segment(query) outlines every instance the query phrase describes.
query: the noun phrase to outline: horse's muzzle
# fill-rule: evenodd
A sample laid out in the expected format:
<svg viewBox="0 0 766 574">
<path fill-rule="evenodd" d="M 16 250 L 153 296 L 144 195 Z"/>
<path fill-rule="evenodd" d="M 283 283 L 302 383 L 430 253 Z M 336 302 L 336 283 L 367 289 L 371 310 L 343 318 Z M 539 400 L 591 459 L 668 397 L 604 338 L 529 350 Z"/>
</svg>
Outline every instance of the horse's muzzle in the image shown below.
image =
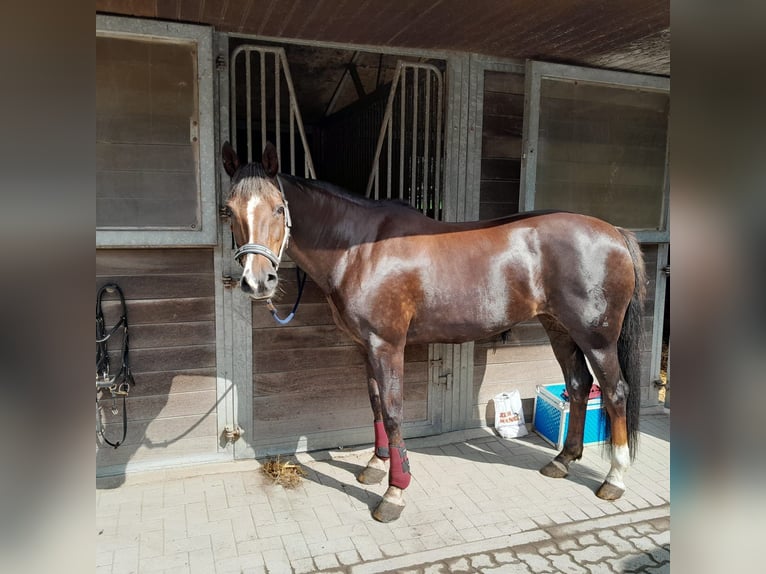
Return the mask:
<svg viewBox="0 0 766 574">
<path fill-rule="evenodd" d="M 248 274 L 243 275 L 240 281 L 240 287 L 243 293 L 256 300 L 263 300 L 271 298 L 274 294 L 276 290 L 278 282 L 278 278 L 276 272 L 267 272 L 257 279 Z"/>
</svg>

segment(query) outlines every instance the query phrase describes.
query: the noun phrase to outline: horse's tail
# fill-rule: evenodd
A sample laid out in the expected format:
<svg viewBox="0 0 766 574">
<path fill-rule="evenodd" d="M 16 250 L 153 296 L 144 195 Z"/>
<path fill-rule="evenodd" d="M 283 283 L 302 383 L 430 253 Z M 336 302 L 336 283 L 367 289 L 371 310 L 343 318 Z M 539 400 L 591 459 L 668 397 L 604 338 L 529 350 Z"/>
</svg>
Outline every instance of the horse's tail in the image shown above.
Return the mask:
<svg viewBox="0 0 766 574">
<path fill-rule="evenodd" d="M 642 318 L 644 302 L 646 291 L 646 274 L 642 252 L 634 234 L 622 228 L 617 228 L 624 238 L 632 260 L 635 279 L 635 284 L 632 296 L 626 311 L 618 342 L 618 358 L 623 377 L 628 386 L 628 392 L 626 408 L 626 419 L 628 443 L 631 460 L 635 458 L 639 431 L 639 423 L 641 374 L 640 359 L 642 332 Z"/>
</svg>

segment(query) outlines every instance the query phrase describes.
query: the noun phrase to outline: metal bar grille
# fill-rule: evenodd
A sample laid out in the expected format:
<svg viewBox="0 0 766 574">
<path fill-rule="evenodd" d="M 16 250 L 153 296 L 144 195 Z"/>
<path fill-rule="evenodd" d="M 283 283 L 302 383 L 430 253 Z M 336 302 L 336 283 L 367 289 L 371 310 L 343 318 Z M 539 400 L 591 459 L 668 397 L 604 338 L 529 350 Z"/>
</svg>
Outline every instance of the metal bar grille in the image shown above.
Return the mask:
<svg viewBox="0 0 766 574">
<path fill-rule="evenodd" d="M 399 61 L 393 78 L 381 127 L 365 196 L 381 199 L 381 188 L 386 198 L 397 197 L 401 200 L 406 201 L 425 214 L 437 219 L 441 218 L 442 181 L 443 79 L 441 71 L 433 65 L 420 63 Z"/>
<path fill-rule="evenodd" d="M 290 152 L 289 174 L 297 175 L 297 160 L 303 164 L 304 177 L 316 178 L 315 171 L 286 56 L 283 48 L 248 45 L 236 47 L 231 58 L 231 136 L 237 149 L 246 148 L 248 161 L 258 158 L 267 141 L 274 141 L 281 167 L 285 167 L 282 163 L 282 151 Z M 282 150 L 283 135 L 287 135 L 288 150 Z M 260 150 L 254 139 L 254 133 L 260 132 Z M 288 134 L 283 134 L 283 127 L 286 123 Z M 286 94 L 287 106 L 281 105 Z M 295 150 L 298 142 L 301 150 Z M 251 59 L 251 53 L 258 56 Z M 297 156 L 295 151 L 300 151 L 301 155 Z M 300 141 L 296 141 L 296 131 Z M 287 114 L 287 118 L 282 117 L 283 113 Z"/>
</svg>

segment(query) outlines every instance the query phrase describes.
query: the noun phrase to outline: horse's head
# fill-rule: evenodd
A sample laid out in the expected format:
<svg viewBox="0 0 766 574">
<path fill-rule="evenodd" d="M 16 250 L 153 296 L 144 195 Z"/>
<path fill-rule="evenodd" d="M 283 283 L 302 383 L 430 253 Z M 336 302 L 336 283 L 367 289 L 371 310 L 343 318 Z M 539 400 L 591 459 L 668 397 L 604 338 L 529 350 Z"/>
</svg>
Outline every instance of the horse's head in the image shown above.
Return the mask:
<svg viewBox="0 0 766 574">
<path fill-rule="evenodd" d="M 231 227 L 237 247 L 234 256 L 244 269 L 240 283 L 242 291 L 254 299 L 267 299 L 273 296 L 278 283 L 277 270 L 289 239 L 290 219 L 286 201 L 277 177 L 278 161 L 275 147 L 269 142 L 264 149 L 262 163 L 252 163 L 241 166 L 235 150 L 227 141 L 222 148 L 222 157 L 224 168 L 231 178 L 231 190 L 227 205 Z"/>
</svg>

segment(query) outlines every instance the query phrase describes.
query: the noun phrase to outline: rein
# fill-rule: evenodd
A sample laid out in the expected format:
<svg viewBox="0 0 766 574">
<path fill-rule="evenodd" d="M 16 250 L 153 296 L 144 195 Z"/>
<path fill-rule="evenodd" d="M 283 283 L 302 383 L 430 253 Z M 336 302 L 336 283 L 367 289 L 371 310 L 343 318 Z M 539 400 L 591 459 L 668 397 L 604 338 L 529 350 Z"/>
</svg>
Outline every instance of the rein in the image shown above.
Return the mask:
<svg viewBox="0 0 766 574">
<path fill-rule="evenodd" d="M 300 268 L 296 266 L 296 276 L 298 284 L 298 293 L 297 298 L 291 311 L 288 316 L 283 319 L 278 316 L 276 309 L 270 298 L 265 302 L 274 319 L 279 325 L 287 325 L 294 317 L 300 303 L 307 277 L 306 272 L 301 270 Z"/>
<path fill-rule="evenodd" d="M 240 258 L 245 254 L 260 255 L 265 257 L 273 264 L 275 271 L 278 271 L 281 260 L 289 242 L 290 232 L 292 224 L 288 205 L 281 180 L 277 174 L 276 178 L 284 206 L 284 228 L 283 239 L 278 254 L 276 254 L 270 249 L 264 245 L 252 243 L 247 243 L 237 247 L 233 254 L 233 258 L 242 265 Z M 306 280 L 307 274 L 296 266 L 296 276 L 298 284 L 298 295 L 292 310 L 284 320 L 278 316 L 276 309 L 270 298 L 265 302 L 274 319 L 279 325 L 286 325 L 293 319 L 300 303 Z"/>
<path fill-rule="evenodd" d="M 127 409 L 126 400 L 131 384 L 135 384 L 129 365 L 129 341 L 127 312 L 125 299 L 122 291 L 116 283 L 107 283 L 100 288 L 97 295 L 96 314 L 96 389 L 97 393 L 96 404 L 97 430 L 105 442 L 116 449 L 124 442 L 127 432 Z M 123 400 L 123 434 L 120 441 L 113 443 L 107 438 L 99 415 L 98 394 L 99 390 L 109 390 L 112 400 L 112 414 L 117 414 L 117 397 L 121 396 Z M 117 323 L 107 332 L 102 307 L 102 299 L 106 292 L 112 293 L 116 291 L 119 297 L 121 305 L 121 316 Z M 122 333 L 120 363 L 120 369 L 115 375 L 111 375 L 108 343 L 111 337 L 118 331 L 122 326 Z"/>
</svg>

